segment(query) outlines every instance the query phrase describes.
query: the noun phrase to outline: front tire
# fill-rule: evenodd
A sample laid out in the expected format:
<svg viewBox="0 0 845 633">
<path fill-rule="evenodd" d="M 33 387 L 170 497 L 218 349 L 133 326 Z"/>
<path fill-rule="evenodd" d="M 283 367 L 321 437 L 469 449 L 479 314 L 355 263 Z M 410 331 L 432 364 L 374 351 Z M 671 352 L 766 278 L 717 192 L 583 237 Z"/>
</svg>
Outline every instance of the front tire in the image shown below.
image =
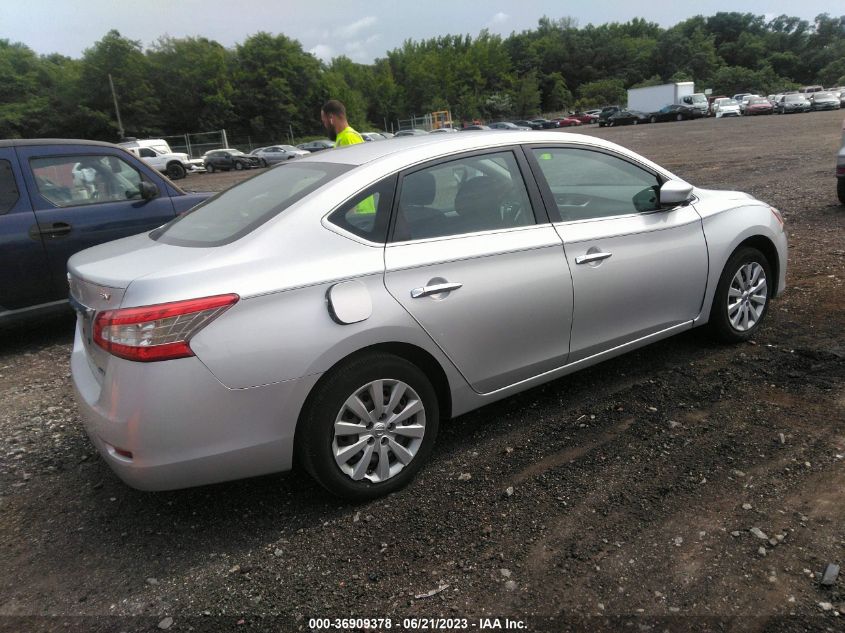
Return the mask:
<svg viewBox="0 0 845 633">
<path fill-rule="evenodd" d="M 234 169 L 238 171 L 242 170 L 244 169 L 244 165 L 241 162 L 237 161 L 234 164 Z"/>
<path fill-rule="evenodd" d="M 773 280 L 770 264 L 762 252 L 752 247 L 742 247 L 735 252 L 728 261 L 719 280 L 712 305 L 709 323 L 711 330 L 715 337 L 725 342 L 741 342 L 749 339 L 757 332 L 767 313 L 772 294 Z"/>
<path fill-rule="evenodd" d="M 304 468 L 329 492 L 352 501 L 363 501 L 383 496 L 403 487 L 409 483 L 427 460 L 432 450 L 439 425 L 439 407 L 437 395 L 430 381 L 418 367 L 398 356 L 384 353 L 371 353 L 356 358 L 335 369 L 316 388 L 303 411 L 297 430 L 297 455 Z"/>
<path fill-rule="evenodd" d="M 657 122 L 657 118 L 656 116 L 652 116 L 650 119 L 650 122 L 653 124 Z"/>
<path fill-rule="evenodd" d="M 184 178 L 186 175 L 186 170 L 181 164 L 177 163 L 172 163 L 167 166 L 167 173 L 168 177 L 172 180 L 176 180 Z"/>
<path fill-rule="evenodd" d="M 680 121 L 679 122 L 684 120 L 684 116 L 682 114 L 678 114 L 676 117 L 676 121 Z"/>
<path fill-rule="evenodd" d="M 215 168 L 213 164 L 207 164 L 206 167 L 206 172 L 210 174 L 212 174 L 215 172 Z"/>
</svg>

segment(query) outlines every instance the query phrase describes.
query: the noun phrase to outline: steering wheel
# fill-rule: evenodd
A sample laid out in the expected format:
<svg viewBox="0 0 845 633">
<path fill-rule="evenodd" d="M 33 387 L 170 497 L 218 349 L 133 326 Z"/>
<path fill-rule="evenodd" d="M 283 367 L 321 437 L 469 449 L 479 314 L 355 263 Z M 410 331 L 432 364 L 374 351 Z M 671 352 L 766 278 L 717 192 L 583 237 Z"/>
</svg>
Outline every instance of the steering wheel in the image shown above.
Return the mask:
<svg viewBox="0 0 845 633">
<path fill-rule="evenodd" d="M 499 207 L 499 212 L 503 226 L 518 226 L 523 224 L 526 211 L 524 207 L 524 200 L 522 196 L 515 186 L 509 186 L 501 200 Z"/>
</svg>

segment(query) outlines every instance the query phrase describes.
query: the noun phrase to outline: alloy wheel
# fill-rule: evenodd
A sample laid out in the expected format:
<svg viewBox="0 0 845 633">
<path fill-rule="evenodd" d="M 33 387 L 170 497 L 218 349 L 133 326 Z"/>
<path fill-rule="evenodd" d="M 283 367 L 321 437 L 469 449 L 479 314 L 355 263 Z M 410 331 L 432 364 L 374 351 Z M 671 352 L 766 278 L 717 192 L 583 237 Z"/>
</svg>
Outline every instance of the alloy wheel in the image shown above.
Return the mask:
<svg viewBox="0 0 845 633">
<path fill-rule="evenodd" d="M 415 390 L 406 383 L 399 380 L 382 379 L 370 382 L 356 390 L 343 404 L 335 419 L 332 446 L 332 451 L 337 465 L 344 474 L 356 481 L 366 479 L 373 483 L 380 483 L 395 476 L 414 459 L 422 444 L 426 429 L 425 409 L 421 399 Z"/>
<path fill-rule="evenodd" d="M 731 282 L 728 293 L 727 305 L 728 317 L 733 328 L 740 332 L 748 331 L 756 325 L 765 310 L 768 294 L 766 275 L 762 265 L 756 262 L 750 262 L 743 265 L 738 269 Z"/>
</svg>

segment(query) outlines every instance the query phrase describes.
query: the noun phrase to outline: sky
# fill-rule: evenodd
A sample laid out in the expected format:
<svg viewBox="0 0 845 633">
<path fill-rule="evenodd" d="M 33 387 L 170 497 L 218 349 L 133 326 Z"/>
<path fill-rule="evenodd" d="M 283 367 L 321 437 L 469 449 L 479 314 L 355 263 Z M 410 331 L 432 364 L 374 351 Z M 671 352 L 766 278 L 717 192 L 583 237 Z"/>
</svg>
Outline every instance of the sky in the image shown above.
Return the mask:
<svg viewBox="0 0 845 633">
<path fill-rule="evenodd" d="M 231 47 L 259 31 L 282 33 L 301 42 L 304 48 L 325 61 L 342 54 L 357 62 L 369 63 L 409 39 L 419 40 L 446 34 L 478 34 L 483 28 L 502 35 L 533 28 L 544 14 L 552 18 L 573 17 L 579 26 L 626 21 L 638 16 L 666 27 L 697 14 L 711 15 L 719 11 L 740 11 L 773 17 L 784 13 L 811 21 L 818 13 L 845 14 L 841 0 L 698 0 L 694 3 L 675 0 L 651 0 L 647 2 L 578 0 L 486 0 L 481 2 L 462 0 L 310 0 L 0 0 L 0 38 L 23 43 L 42 55 L 56 52 L 76 58 L 113 28 L 147 48 L 163 35 L 175 37 L 203 36 Z"/>
</svg>

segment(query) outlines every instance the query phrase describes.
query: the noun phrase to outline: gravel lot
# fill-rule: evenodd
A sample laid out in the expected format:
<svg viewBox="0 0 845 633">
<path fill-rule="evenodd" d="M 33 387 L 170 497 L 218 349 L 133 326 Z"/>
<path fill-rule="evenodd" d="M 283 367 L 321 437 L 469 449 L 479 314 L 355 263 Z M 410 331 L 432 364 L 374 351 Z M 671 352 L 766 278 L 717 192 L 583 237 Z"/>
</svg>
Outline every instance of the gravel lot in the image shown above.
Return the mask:
<svg viewBox="0 0 845 633">
<path fill-rule="evenodd" d="M 720 346 L 697 330 L 581 372 L 443 424 L 431 463 L 407 490 L 359 507 L 339 503 L 298 472 L 170 493 L 143 493 L 125 487 L 98 457 L 80 427 L 69 376 L 72 318 L 62 316 L 0 331 L 0 614 L 0 630 L 209 630 L 309 630 L 309 617 L 392 617 L 396 631 L 403 617 L 469 617 L 472 630 L 483 615 L 522 619 L 530 630 L 671 630 L 844 630 L 845 574 L 831 587 L 821 587 L 815 574 L 831 562 L 845 565 L 845 207 L 837 205 L 833 167 L 843 113 L 820 113 L 578 130 L 621 143 L 701 186 L 747 191 L 783 210 L 791 238 L 788 286 L 756 340 L 736 347 Z M 189 176 L 183 187 L 222 190 L 245 176 L 234 173 Z"/>
</svg>

